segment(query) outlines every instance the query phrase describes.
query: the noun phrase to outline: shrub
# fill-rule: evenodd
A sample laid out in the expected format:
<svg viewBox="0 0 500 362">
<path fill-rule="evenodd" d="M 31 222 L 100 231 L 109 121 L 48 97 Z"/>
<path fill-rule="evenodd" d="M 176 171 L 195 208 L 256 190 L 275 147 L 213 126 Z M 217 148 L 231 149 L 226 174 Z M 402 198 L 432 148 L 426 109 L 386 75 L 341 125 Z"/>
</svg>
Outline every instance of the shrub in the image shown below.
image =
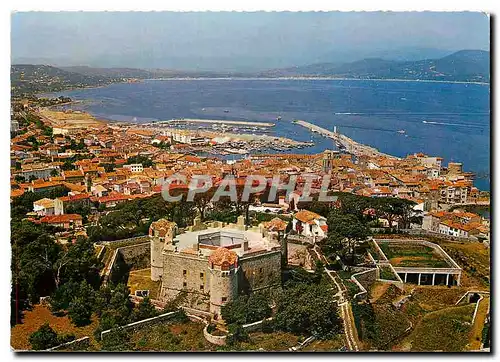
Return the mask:
<svg viewBox="0 0 500 362">
<path fill-rule="evenodd" d="M 228 346 L 234 346 L 238 344 L 240 342 L 245 342 L 249 340 L 249 338 L 248 334 L 244 329 L 241 324 L 229 324 L 228 329 L 229 333 L 227 337 L 226 342 Z"/>
<path fill-rule="evenodd" d="M 29 342 L 34 350 L 44 350 L 55 346 L 59 344 L 57 333 L 50 327 L 48 323 L 45 323 L 36 331 L 31 334 L 29 338 Z"/>
<path fill-rule="evenodd" d="M 74 298 L 70 304 L 68 310 L 68 314 L 69 318 L 74 325 L 79 326 L 89 325 L 91 321 L 90 318 L 92 314 L 92 305 L 89 305 L 89 302 L 83 298 L 79 297 L 80 298 Z"/>
<path fill-rule="evenodd" d="M 131 321 L 133 322 L 142 320 L 156 316 L 158 314 L 155 308 L 151 303 L 149 298 L 147 297 L 140 302 L 138 306 L 133 309 L 131 317 Z"/>
<path fill-rule="evenodd" d="M 262 332 L 265 333 L 272 333 L 274 330 L 274 324 L 273 320 L 269 320 L 265 319 L 267 320 L 263 320 L 262 325 Z"/>
</svg>

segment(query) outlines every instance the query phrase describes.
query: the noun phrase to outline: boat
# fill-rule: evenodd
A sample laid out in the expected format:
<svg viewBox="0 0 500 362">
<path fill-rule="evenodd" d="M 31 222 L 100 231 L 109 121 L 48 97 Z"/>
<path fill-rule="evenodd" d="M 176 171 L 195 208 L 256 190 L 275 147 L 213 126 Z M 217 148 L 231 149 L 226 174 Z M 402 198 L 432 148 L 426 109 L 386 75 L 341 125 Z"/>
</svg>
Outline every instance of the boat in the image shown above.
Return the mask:
<svg viewBox="0 0 500 362">
<path fill-rule="evenodd" d="M 229 110 L 225 109 L 227 110 L 224 110 L 224 113 L 229 113 Z"/>
<path fill-rule="evenodd" d="M 282 119 L 282 118 L 283 117 L 279 116 L 275 119 L 278 121 Z"/>
<path fill-rule="evenodd" d="M 404 130 L 398 130 L 397 133 L 401 134 L 405 134 L 407 132 Z"/>
</svg>

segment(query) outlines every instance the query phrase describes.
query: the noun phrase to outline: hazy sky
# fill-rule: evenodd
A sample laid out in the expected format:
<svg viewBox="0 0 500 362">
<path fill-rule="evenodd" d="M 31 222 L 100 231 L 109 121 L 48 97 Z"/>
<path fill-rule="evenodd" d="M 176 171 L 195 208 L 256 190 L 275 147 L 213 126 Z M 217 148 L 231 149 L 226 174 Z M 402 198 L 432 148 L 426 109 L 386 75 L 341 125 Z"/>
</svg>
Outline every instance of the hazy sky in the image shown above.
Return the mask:
<svg viewBox="0 0 500 362">
<path fill-rule="evenodd" d="M 88 65 L 92 66 L 224 70 L 256 70 L 324 62 L 341 62 L 352 61 L 367 57 L 381 57 L 391 59 L 419 59 L 444 55 L 460 49 L 489 49 L 489 18 L 484 14 L 478 13 L 384 12 L 368 13 L 364 12 L 290 13 L 216 13 L 126 12 L 122 13 L 104 12 L 45 13 L 32 12 L 12 14 L 12 62 L 37 63 L 60 65 Z"/>
</svg>

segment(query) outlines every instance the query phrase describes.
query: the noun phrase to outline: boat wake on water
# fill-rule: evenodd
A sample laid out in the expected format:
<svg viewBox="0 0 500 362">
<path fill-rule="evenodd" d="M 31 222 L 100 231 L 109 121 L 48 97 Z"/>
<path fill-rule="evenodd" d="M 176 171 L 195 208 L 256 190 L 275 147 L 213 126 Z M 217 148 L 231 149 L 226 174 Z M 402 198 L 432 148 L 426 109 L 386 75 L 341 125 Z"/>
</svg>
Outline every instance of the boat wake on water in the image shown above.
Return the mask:
<svg viewBox="0 0 500 362">
<path fill-rule="evenodd" d="M 484 126 L 475 124 L 468 124 L 454 123 L 440 122 L 423 120 L 422 123 L 427 124 L 434 125 L 453 126 L 465 127 L 474 128 L 484 128 Z"/>
</svg>

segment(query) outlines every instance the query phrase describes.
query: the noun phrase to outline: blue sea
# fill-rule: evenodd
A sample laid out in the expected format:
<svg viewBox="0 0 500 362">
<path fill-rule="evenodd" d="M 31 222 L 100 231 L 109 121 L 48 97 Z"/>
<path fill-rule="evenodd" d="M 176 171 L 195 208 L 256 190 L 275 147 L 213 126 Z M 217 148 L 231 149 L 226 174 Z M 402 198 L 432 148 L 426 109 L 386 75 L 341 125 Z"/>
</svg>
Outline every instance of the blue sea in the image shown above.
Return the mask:
<svg viewBox="0 0 500 362">
<path fill-rule="evenodd" d="M 137 83 L 122 83 L 100 88 L 82 89 L 58 93 L 84 102 L 71 106 L 105 119 L 124 121 L 146 122 L 176 118 L 188 118 L 263 121 L 276 123 L 271 134 L 304 141 L 315 141 L 315 146 L 292 152 L 313 153 L 335 148 L 331 140 L 311 133 L 303 127 L 293 124 L 292 120 L 299 119 L 314 123 L 331 130 L 336 126 L 338 131 L 361 143 L 373 146 L 386 153 L 401 157 L 418 152 L 444 157 L 444 162 L 462 162 L 465 170 L 479 174 L 474 184 L 482 190 L 490 190 L 490 90 L 489 85 L 414 81 L 339 80 L 203 79 L 199 80 L 149 80 Z"/>
</svg>

